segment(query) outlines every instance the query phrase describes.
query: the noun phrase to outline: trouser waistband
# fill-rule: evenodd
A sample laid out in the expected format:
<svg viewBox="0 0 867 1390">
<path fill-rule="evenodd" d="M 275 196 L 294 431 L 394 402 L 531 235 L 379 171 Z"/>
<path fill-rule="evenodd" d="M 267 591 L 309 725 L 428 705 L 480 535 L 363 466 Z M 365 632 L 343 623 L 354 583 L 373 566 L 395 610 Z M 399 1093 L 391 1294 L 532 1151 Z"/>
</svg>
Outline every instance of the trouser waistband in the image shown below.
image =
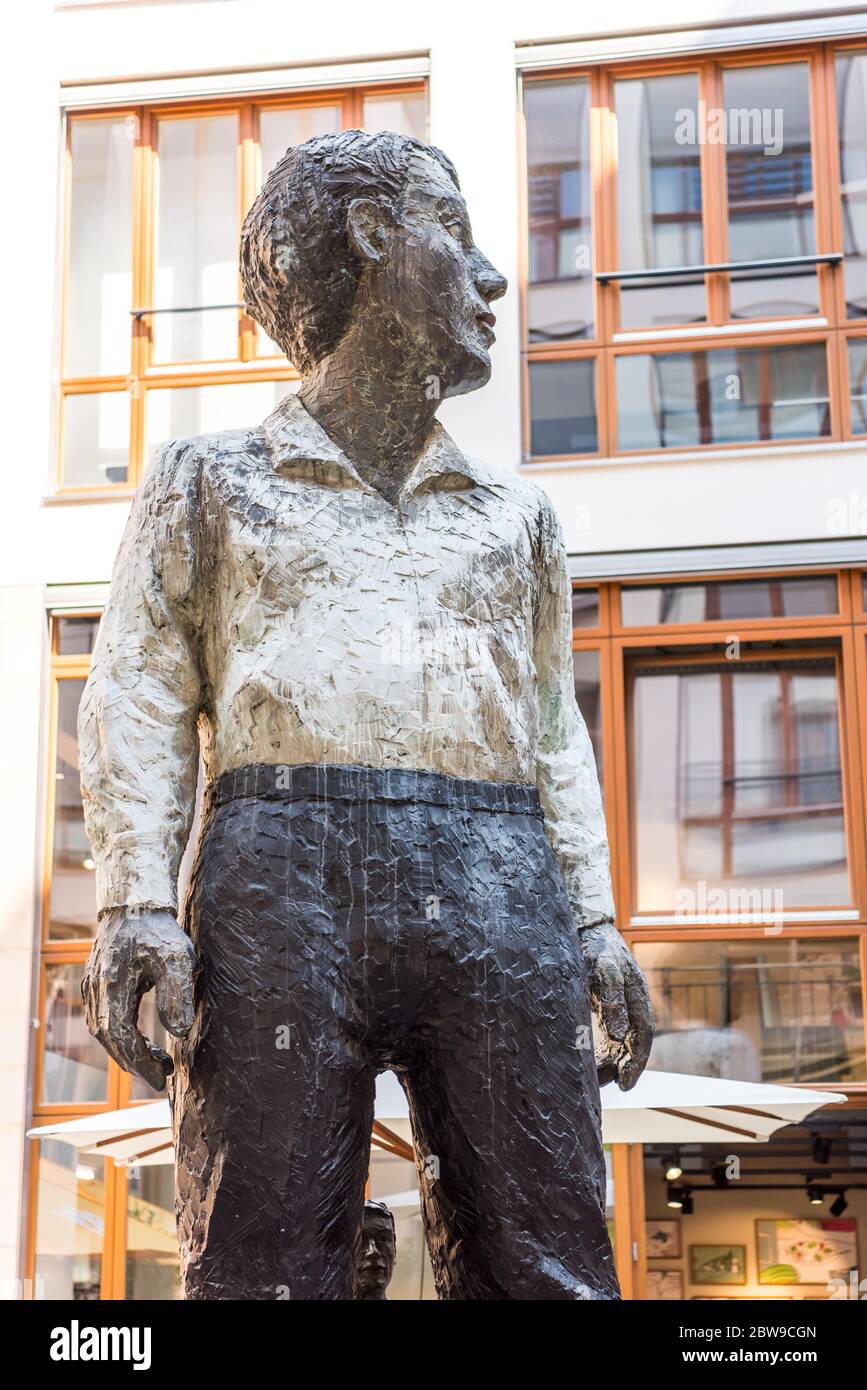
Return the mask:
<svg viewBox="0 0 867 1390">
<path fill-rule="evenodd" d="M 254 798 L 275 801 L 305 800 L 367 802 L 382 801 L 429 804 L 459 810 L 527 815 L 541 818 L 543 814 L 537 789 L 528 785 L 465 779 L 430 771 L 400 768 L 384 769 L 334 764 L 307 764 L 290 766 L 277 764 L 254 764 L 226 772 L 208 785 L 205 801 L 209 811 L 234 800 Z"/>
</svg>

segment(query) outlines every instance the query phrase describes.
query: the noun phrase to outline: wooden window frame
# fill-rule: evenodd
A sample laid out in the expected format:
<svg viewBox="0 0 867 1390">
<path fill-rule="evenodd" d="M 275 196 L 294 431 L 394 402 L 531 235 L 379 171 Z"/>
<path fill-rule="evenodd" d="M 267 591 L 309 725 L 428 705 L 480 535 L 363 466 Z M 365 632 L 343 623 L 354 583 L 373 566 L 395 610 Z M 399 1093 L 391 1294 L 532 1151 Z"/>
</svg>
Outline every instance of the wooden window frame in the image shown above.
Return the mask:
<svg viewBox="0 0 867 1390">
<path fill-rule="evenodd" d="M 845 261 L 815 267 L 818 313 L 793 318 L 731 319 L 728 273 L 711 272 L 705 275 L 707 316 L 705 323 L 619 329 L 619 283 L 596 281 L 595 273 L 619 269 L 617 218 L 617 136 L 613 86 L 617 80 L 696 73 L 699 99 L 712 108 L 723 108 L 723 71 L 752 67 L 807 64 L 816 255 L 843 252 L 835 61 L 846 52 L 867 50 L 867 37 L 836 42 L 798 43 L 646 61 L 616 62 L 604 67 L 572 66 L 522 74 L 519 80 L 520 131 L 519 268 L 521 344 L 522 464 L 540 466 L 610 458 L 651 457 L 749 449 L 777 451 L 806 444 L 819 447 L 866 437 L 852 433 L 848 380 L 847 340 L 867 334 L 867 318 L 846 319 L 844 289 Z M 746 441 L 632 449 L 617 448 L 616 359 L 621 356 L 794 345 L 813 342 L 826 345 L 831 433 L 798 439 Z M 524 95 L 533 85 L 565 79 L 587 79 L 591 89 L 589 157 L 594 260 L 594 336 L 551 343 L 529 341 L 529 183 Z M 597 447 L 595 451 L 540 455 L 531 453 L 530 364 L 587 358 L 594 360 L 597 410 Z M 726 145 L 706 142 L 700 146 L 704 263 L 719 264 L 728 260 Z"/>
<path fill-rule="evenodd" d="M 141 480 L 147 461 L 144 457 L 146 396 L 150 389 L 234 384 L 238 382 L 296 381 L 300 374 L 281 356 L 260 354 L 257 324 L 241 309 L 237 310 L 237 352 L 234 358 L 212 361 L 153 361 L 152 316 L 131 317 L 129 372 L 110 375 L 65 376 L 63 362 L 68 323 L 70 190 L 72 170 L 71 139 L 75 125 L 94 120 L 125 119 L 136 122 L 132 156 L 131 258 L 133 310 L 155 307 L 153 299 L 158 157 L 157 142 L 159 121 L 234 114 L 238 117 L 236 156 L 237 233 L 260 184 L 259 118 L 262 111 L 334 106 L 340 109 L 342 130 L 360 127 L 365 97 L 429 94 L 425 79 L 286 92 L 248 99 L 227 97 L 208 101 L 198 99 L 77 111 L 66 116 L 63 175 L 64 193 L 58 420 L 51 502 L 130 498 Z M 127 392 L 131 403 L 127 476 L 125 482 L 70 485 L 63 478 L 64 419 L 67 396 Z M 237 299 L 243 300 L 238 274 Z"/>
</svg>

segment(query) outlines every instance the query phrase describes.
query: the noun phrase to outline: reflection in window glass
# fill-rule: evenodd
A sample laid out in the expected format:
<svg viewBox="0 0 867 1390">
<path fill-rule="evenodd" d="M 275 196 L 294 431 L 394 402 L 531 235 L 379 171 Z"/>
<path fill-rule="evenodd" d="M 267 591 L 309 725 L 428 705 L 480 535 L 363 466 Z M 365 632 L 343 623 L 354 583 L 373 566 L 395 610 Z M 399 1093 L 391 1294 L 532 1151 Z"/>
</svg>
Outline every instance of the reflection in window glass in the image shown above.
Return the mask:
<svg viewBox="0 0 867 1390">
<path fill-rule="evenodd" d="M 572 603 L 572 628 L 596 628 L 600 622 L 599 592 L 598 588 L 573 588 Z"/>
<path fill-rule="evenodd" d="M 632 688 L 631 773 L 638 911 L 705 916 L 758 913 L 776 917 L 791 909 L 840 906 L 850 902 L 842 788 L 837 685 L 834 662 L 830 660 L 711 666 L 638 668 Z"/>
<path fill-rule="evenodd" d="M 843 235 L 843 249 L 845 256 L 845 292 L 848 318 L 867 316 L 867 52 L 838 53 L 836 60 L 836 80 Z"/>
<path fill-rule="evenodd" d="M 850 392 L 851 404 L 851 424 L 853 436 L 867 435 L 867 338 L 849 339 L 848 348 Z"/>
<path fill-rule="evenodd" d="M 53 620 L 57 636 L 56 641 L 57 654 L 62 656 L 91 654 L 93 650 L 100 621 L 97 616 L 58 616 Z"/>
<path fill-rule="evenodd" d="M 703 252 L 700 146 L 698 139 L 698 79 L 695 73 L 616 81 L 615 88 L 618 152 L 617 195 L 619 266 L 625 270 L 677 267 L 702 264 Z M 649 281 L 623 281 L 620 287 L 620 321 L 623 328 L 705 321 L 706 313 L 704 278 L 701 274 Z"/>
<path fill-rule="evenodd" d="M 239 236 L 236 174 L 237 116 L 229 115 L 160 120 L 158 138 L 158 212 L 154 300 L 155 308 L 186 308 L 237 303 L 239 297 L 237 259 Z M 206 312 L 157 314 L 151 321 L 155 362 L 235 359 L 237 355 L 238 310 L 219 309 Z"/>
<path fill-rule="evenodd" d="M 125 1295 L 127 1299 L 144 1300 L 173 1300 L 181 1298 L 177 1239 L 174 1209 L 174 1165 L 162 1164 L 135 1164 L 128 1167 L 128 1179 L 126 1225 L 126 1262 Z"/>
<path fill-rule="evenodd" d="M 80 990 L 84 966 L 80 964 L 47 964 L 45 968 L 44 1045 L 41 1102 L 52 1104 L 80 1104 L 104 1102 L 106 1098 L 108 1055 L 87 1030 Z"/>
<path fill-rule="evenodd" d="M 621 607 L 623 625 L 634 626 L 832 615 L 838 612 L 836 576 L 822 574 L 813 576 L 748 580 L 714 581 L 690 584 L 622 586 Z"/>
<path fill-rule="evenodd" d="M 599 661 L 599 650 L 573 650 L 573 665 L 576 700 L 588 730 L 595 757 L 600 784 L 603 782 L 603 755 Z"/>
<path fill-rule="evenodd" d="M 123 374 L 130 370 L 132 289 L 132 156 L 135 131 L 135 116 L 72 122 L 70 134 L 69 247 L 64 365 L 65 377 Z"/>
<path fill-rule="evenodd" d="M 618 446 L 622 450 L 668 448 L 828 437 L 831 428 L 826 351 L 822 344 L 800 344 L 791 346 L 762 348 L 730 348 L 707 351 L 627 355 L 616 359 Z"/>
<path fill-rule="evenodd" d="M 529 253 L 528 298 L 528 326 L 530 341 L 560 340 L 594 336 L 593 309 L 591 195 L 589 149 L 589 81 L 581 79 L 527 83 L 524 100 L 527 145 Z"/>
<path fill-rule="evenodd" d="M 36 1211 L 35 1267 L 35 1297 L 46 1300 L 69 1301 L 97 1301 L 101 1294 L 102 1258 L 104 1231 L 104 1182 L 103 1161 L 97 1156 L 80 1154 L 72 1145 L 49 1139 L 40 1143 Z"/>
<path fill-rule="evenodd" d="M 80 787 L 77 734 L 77 715 L 85 683 L 83 678 L 60 679 L 57 683 L 57 742 L 55 772 L 55 800 L 48 930 L 49 940 L 58 941 L 91 937 L 94 933 L 96 920 L 95 867 L 85 829 Z"/>
<path fill-rule="evenodd" d="M 816 254 L 808 70 L 804 62 L 728 69 L 723 74 L 724 106 L 727 118 L 726 166 L 729 221 L 729 260 L 738 261 Z M 814 265 L 797 268 L 731 274 L 731 313 L 733 318 L 797 317 L 818 312 L 818 284 Z"/>
<path fill-rule="evenodd" d="M 159 1018 L 156 1006 L 156 992 L 152 988 L 142 998 L 139 1010 L 138 1024 L 141 1031 L 148 1040 L 164 1051 L 169 1052 L 169 1039 L 167 1031 Z M 131 1077 L 131 1099 L 136 1100 L 155 1100 L 160 1098 L 163 1093 L 156 1093 L 143 1078 L 133 1073 Z"/>
<path fill-rule="evenodd" d="M 592 358 L 579 360 L 530 363 L 531 451 L 533 456 L 562 455 L 594 452 L 598 449 L 595 392 L 595 364 Z"/>
<path fill-rule="evenodd" d="M 363 97 L 362 128 L 371 133 L 386 130 L 413 137 L 421 141 L 427 141 L 427 98 L 425 90 L 400 94 L 386 93 L 367 93 Z"/>
<path fill-rule="evenodd" d="M 258 426 L 287 394 L 298 389 L 298 381 L 283 381 L 274 382 L 238 383 L 200 387 L 153 389 L 147 393 L 145 416 L 145 457 L 150 465 L 155 450 L 167 441 L 230 429 Z"/>
<path fill-rule="evenodd" d="M 127 481 L 130 434 L 130 403 L 127 391 L 65 395 L 63 402 L 63 459 L 62 474 L 64 485 L 72 487 L 96 487 Z"/>
<path fill-rule="evenodd" d="M 754 1082 L 821 1084 L 867 1081 L 863 1009 L 857 940 L 808 940 L 763 938 L 749 941 L 639 943 L 633 948 L 649 983 L 656 1021 L 656 1035 L 649 1065 L 653 1069 L 732 1078 Z"/>
</svg>

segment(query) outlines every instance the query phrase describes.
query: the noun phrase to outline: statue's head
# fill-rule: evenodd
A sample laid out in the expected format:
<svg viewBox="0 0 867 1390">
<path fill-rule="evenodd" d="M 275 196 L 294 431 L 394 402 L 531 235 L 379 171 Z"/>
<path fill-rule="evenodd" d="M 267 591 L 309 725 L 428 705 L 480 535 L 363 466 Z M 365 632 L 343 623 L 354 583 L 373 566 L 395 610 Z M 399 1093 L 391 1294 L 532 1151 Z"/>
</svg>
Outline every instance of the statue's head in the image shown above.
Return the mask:
<svg viewBox="0 0 867 1390">
<path fill-rule="evenodd" d="M 415 139 L 389 132 L 349 131 L 317 137 L 289 150 L 269 175 L 244 224 L 241 240 L 241 272 L 247 309 L 303 375 L 332 353 L 350 330 L 374 339 L 384 372 L 436 378 L 438 396 L 461 394 L 485 384 L 491 372 L 489 350 L 494 337 L 490 302 L 505 293 L 506 282 L 474 244 L 467 211 L 454 168 L 444 153 Z"/>
<path fill-rule="evenodd" d="M 368 1199 L 364 1205 L 361 1236 L 354 1274 L 354 1295 L 357 1300 L 370 1301 L 384 1299 L 393 1273 L 396 1256 L 396 1238 L 394 1217 L 386 1204 Z"/>
</svg>

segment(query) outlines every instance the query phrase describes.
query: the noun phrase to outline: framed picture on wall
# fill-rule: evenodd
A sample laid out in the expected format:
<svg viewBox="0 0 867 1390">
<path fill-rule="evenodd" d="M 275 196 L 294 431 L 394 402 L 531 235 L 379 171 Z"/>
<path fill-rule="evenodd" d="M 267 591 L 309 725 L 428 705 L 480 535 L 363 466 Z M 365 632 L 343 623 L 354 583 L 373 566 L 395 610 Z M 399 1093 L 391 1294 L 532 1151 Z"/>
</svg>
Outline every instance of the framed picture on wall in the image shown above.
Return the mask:
<svg viewBox="0 0 867 1390">
<path fill-rule="evenodd" d="M 647 1257 L 654 1259 L 671 1259 L 680 1258 L 682 1253 L 681 1240 L 681 1224 L 679 1219 L 660 1218 L 660 1219 L 649 1218 L 645 1221 Z"/>
<path fill-rule="evenodd" d="M 760 1219 L 756 1221 L 758 1280 L 760 1284 L 790 1285 L 797 1284 L 827 1284 L 834 1279 L 848 1281 L 849 1273 L 858 1267 L 857 1224 L 853 1218 L 779 1219 Z"/>
<path fill-rule="evenodd" d="M 647 1271 L 646 1297 L 648 1301 L 678 1301 L 683 1299 L 684 1295 L 683 1274 L 681 1270 L 660 1270 L 652 1269 Z"/>
<path fill-rule="evenodd" d="M 689 1249 L 690 1279 L 691 1284 L 708 1285 L 737 1285 L 746 1283 L 746 1247 L 742 1245 L 691 1245 Z"/>
</svg>

